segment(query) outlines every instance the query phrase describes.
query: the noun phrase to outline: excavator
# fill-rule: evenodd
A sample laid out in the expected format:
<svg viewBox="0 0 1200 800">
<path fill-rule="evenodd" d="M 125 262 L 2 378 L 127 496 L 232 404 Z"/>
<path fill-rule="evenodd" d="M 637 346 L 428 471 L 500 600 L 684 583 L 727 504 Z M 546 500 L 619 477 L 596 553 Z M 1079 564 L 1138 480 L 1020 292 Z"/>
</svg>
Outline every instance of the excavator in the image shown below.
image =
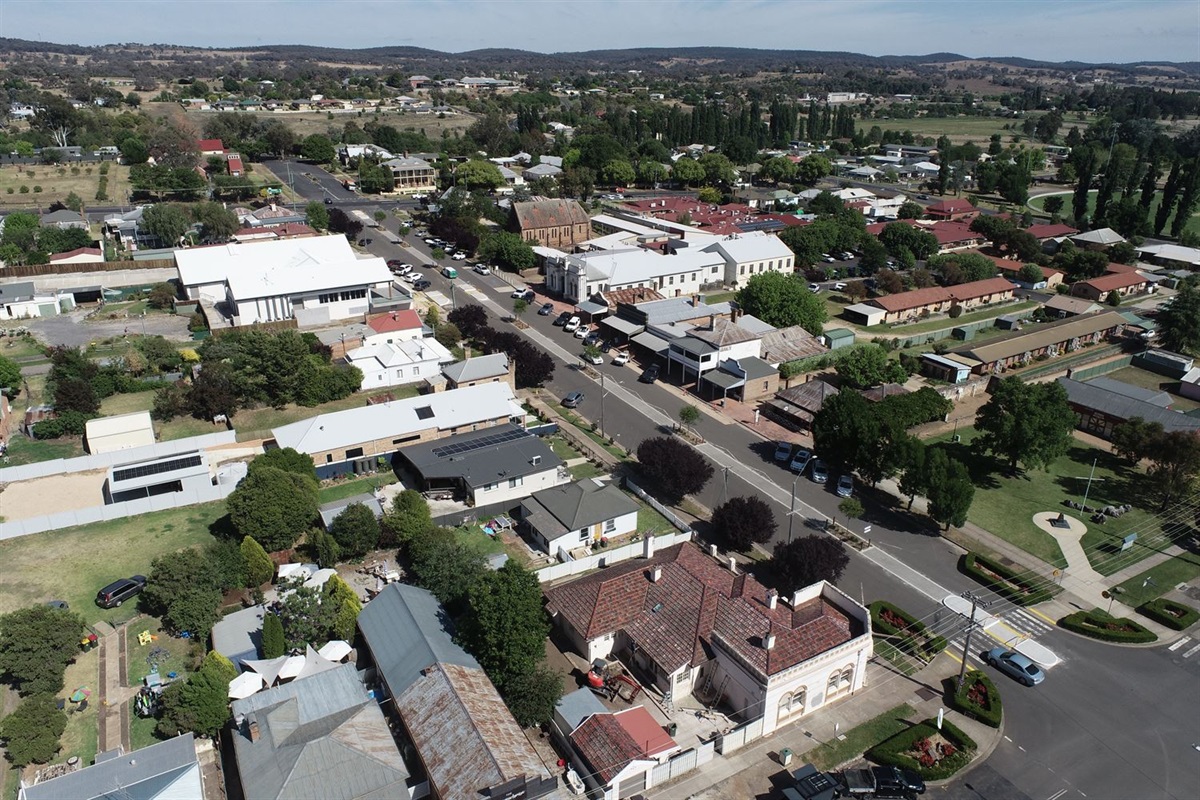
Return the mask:
<svg viewBox="0 0 1200 800">
<path fill-rule="evenodd" d="M 592 691 L 605 697 L 610 700 L 618 696 L 629 703 L 633 703 L 642 689 L 640 685 L 625 673 L 623 668 L 619 662 L 607 662 L 602 659 L 596 659 L 586 677 L 589 687 Z"/>
</svg>

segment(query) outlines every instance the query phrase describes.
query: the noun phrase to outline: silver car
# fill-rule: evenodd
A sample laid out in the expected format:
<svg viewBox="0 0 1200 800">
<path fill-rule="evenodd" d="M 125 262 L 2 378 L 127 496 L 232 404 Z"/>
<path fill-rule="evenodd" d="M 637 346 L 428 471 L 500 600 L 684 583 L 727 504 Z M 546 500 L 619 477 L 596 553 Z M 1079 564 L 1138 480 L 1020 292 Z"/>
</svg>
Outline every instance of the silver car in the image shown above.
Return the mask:
<svg viewBox="0 0 1200 800">
<path fill-rule="evenodd" d="M 999 647 L 994 647 L 985 654 L 985 660 L 990 664 L 1026 686 L 1031 686 L 1041 683 L 1045 677 L 1044 671 L 1027 657 L 1022 654 Z"/>
</svg>

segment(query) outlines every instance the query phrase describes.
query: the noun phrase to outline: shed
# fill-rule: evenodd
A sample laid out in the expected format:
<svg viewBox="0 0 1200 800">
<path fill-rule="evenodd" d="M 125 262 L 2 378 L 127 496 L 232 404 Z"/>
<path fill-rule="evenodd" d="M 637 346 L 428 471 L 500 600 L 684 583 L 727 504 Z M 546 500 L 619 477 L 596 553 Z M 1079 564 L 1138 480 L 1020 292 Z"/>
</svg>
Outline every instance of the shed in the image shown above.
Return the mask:
<svg viewBox="0 0 1200 800">
<path fill-rule="evenodd" d="M 329 530 L 334 520 L 349 506 L 355 504 L 361 504 L 365 506 L 372 512 L 376 519 L 380 519 L 383 515 L 383 510 L 380 500 L 370 493 L 363 493 L 325 504 L 319 507 L 319 512 L 324 528 Z"/>
<path fill-rule="evenodd" d="M 888 311 L 868 303 L 857 303 L 843 309 L 842 315 L 851 322 L 869 327 L 883 322 Z"/>
<path fill-rule="evenodd" d="M 87 421 L 85 428 L 85 443 L 87 451 L 92 455 L 112 452 L 155 444 L 155 434 L 150 414 L 147 410 L 126 414 L 99 418 Z"/>
<path fill-rule="evenodd" d="M 841 328 L 836 328 L 823 331 L 820 338 L 823 344 L 830 350 L 835 350 L 853 345 L 855 341 L 855 335 L 852 330 Z M 881 310 L 868 306 L 867 308 L 873 311 L 879 311 Z"/>
</svg>

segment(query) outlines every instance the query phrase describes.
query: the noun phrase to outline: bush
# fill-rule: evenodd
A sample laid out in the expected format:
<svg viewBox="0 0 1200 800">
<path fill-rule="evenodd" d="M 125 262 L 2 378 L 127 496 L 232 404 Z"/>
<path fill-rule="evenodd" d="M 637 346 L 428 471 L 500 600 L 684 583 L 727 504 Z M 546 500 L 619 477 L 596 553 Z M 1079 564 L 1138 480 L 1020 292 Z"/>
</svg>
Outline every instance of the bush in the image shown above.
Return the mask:
<svg viewBox="0 0 1200 800">
<path fill-rule="evenodd" d="M 1049 587 L 1036 585 L 1020 577 L 1018 572 L 980 554 L 969 552 L 963 558 L 961 565 L 962 571 L 1018 605 L 1030 606 L 1052 599 L 1053 593 Z"/>
<path fill-rule="evenodd" d="M 53 694 L 41 694 L 25 698 L 10 715 L 0 722 L 0 738 L 6 739 L 6 751 L 9 759 L 17 768 L 33 763 L 48 763 L 60 750 L 60 738 L 66 727 L 67 715 L 56 707 L 56 700 Z"/>
<path fill-rule="evenodd" d="M 99 167 L 99 174 L 103 176 L 107 175 L 110 169 L 110 162 L 102 162 Z"/>
<path fill-rule="evenodd" d="M 870 749 L 866 754 L 869 759 L 883 765 L 890 765 L 914 771 L 926 781 L 947 779 L 969 764 L 977 747 L 976 743 L 965 733 L 947 720 L 943 720 L 942 727 L 938 732 L 935 720 L 929 719 L 895 735 Z M 945 757 L 933 766 L 924 766 L 910 753 L 917 741 L 940 734 L 957 748 L 953 754 Z"/>
<path fill-rule="evenodd" d="M 28 194 L 30 190 L 28 186 L 26 185 L 21 185 L 19 188 L 19 192 L 22 194 Z"/>
<path fill-rule="evenodd" d="M 42 193 L 43 189 L 41 185 L 35 185 L 33 188 L 33 192 L 36 193 Z"/>
<path fill-rule="evenodd" d="M 1148 602 L 1139 607 L 1137 611 L 1147 617 L 1174 630 L 1181 631 L 1196 623 L 1200 618 L 1200 611 L 1187 605 L 1160 598 Z"/>
<path fill-rule="evenodd" d="M 108 179 L 103 173 L 98 182 L 98 187 L 95 196 L 95 200 L 107 200 L 108 198 L 107 190 L 108 186 Z"/>
<path fill-rule="evenodd" d="M 925 624 L 893 604 L 880 600 L 872 603 L 869 607 L 873 631 L 888 636 L 891 643 L 900 649 L 923 660 L 930 659 L 947 648 L 948 644 L 946 639 L 929 631 Z"/>
<path fill-rule="evenodd" d="M 54 439 L 69 436 L 80 436 L 84 434 L 87 421 L 97 415 L 70 410 L 61 413 L 54 418 L 40 421 L 33 425 L 33 434 L 35 439 Z"/>
<path fill-rule="evenodd" d="M 1058 624 L 1064 629 L 1103 641 L 1118 643 L 1145 643 L 1157 641 L 1156 635 L 1136 622 L 1126 618 L 1115 618 L 1097 608 L 1090 611 L 1079 611 L 1060 619 Z"/>
<path fill-rule="evenodd" d="M 953 706 L 963 714 L 993 728 L 999 728 L 1002 718 L 1002 705 L 1000 693 L 989 677 L 982 671 L 972 670 L 967 673 L 961 687 L 956 688 L 953 697 Z"/>
</svg>

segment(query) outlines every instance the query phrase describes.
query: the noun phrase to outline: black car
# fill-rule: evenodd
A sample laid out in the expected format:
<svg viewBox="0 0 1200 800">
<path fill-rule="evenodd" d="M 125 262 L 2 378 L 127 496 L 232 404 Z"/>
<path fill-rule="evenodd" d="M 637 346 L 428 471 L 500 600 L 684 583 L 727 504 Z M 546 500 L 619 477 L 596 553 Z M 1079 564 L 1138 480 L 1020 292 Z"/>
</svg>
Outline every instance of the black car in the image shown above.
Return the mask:
<svg viewBox="0 0 1200 800">
<path fill-rule="evenodd" d="M 926 787 L 924 780 L 913 771 L 893 766 L 876 766 L 871 768 L 875 779 L 875 787 L 874 796 L 878 798 L 902 798 L 906 800 L 911 800 L 918 795 L 924 794 Z"/>
<path fill-rule="evenodd" d="M 584 393 L 576 391 L 570 393 L 563 398 L 562 405 L 565 408 L 577 408 L 584 398 Z"/>
<path fill-rule="evenodd" d="M 612 343 L 606 339 L 599 342 L 597 346 L 601 353 L 608 353 L 612 347 Z"/>
<path fill-rule="evenodd" d="M 598 344 L 600 340 L 600 334 L 594 331 L 586 335 L 583 341 L 585 346 L 594 346 Z"/>
<path fill-rule="evenodd" d="M 639 381 L 645 383 L 653 383 L 657 381 L 660 371 L 660 366 L 657 364 L 652 364 L 643 372 L 639 378 Z"/>
<path fill-rule="evenodd" d="M 328 205 L 332 205 L 334 201 L 333 200 L 332 198 L 328 197 L 324 198 L 324 204 Z"/>
<path fill-rule="evenodd" d="M 553 311 L 554 307 L 552 303 L 548 302 L 542 305 L 538 312 L 538 314 L 542 316 L 546 316 L 550 315 Z"/>
<path fill-rule="evenodd" d="M 115 581 L 99 591 L 96 597 L 96 604 L 103 608 L 109 609 L 121 606 L 123 602 L 135 596 L 143 590 L 146 584 L 146 577 L 139 575 L 135 575 L 129 578 Z"/>
<path fill-rule="evenodd" d="M 430 288 L 432 284 L 429 280 L 425 279 L 416 281 L 412 285 L 414 290 L 419 291 L 424 291 Z"/>
<path fill-rule="evenodd" d="M 568 310 L 560 313 L 553 323 L 556 326 L 562 327 L 571 319 L 572 315 Z"/>
</svg>

